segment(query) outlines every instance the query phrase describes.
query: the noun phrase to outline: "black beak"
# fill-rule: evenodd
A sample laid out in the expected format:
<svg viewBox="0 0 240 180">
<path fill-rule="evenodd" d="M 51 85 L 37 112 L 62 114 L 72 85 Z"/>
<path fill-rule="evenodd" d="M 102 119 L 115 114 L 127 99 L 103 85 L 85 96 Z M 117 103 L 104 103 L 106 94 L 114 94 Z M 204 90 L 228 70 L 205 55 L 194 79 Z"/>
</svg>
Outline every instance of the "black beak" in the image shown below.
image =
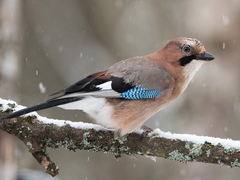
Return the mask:
<svg viewBox="0 0 240 180">
<path fill-rule="evenodd" d="M 210 61 L 214 59 L 216 57 L 213 57 L 210 53 L 206 52 L 202 53 L 204 54 L 197 54 L 196 56 L 196 60 L 203 60 Z"/>
</svg>

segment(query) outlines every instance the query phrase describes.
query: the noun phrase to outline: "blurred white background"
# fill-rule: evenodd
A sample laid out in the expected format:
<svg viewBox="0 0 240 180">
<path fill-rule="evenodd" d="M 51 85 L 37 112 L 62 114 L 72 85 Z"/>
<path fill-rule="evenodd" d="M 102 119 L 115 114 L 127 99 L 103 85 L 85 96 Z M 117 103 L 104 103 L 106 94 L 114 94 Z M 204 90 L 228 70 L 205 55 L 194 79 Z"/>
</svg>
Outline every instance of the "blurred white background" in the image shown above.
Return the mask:
<svg viewBox="0 0 240 180">
<path fill-rule="evenodd" d="M 204 45 L 208 52 L 212 54 L 217 58 L 202 67 L 181 97 L 146 122 L 146 126 L 176 133 L 185 133 L 225 138 L 240 139 L 240 90 L 240 0 L 204 0 L 200 1 L 194 0 L 170 1 L 158 0 L 93 0 L 89 1 L 79 0 L 62 1 L 58 0 L 28 0 L 24 1 L 12 0 L 1 0 L 0 7 L 0 97 L 14 100 L 23 105 L 28 106 L 44 101 L 49 94 L 65 88 L 92 73 L 103 70 L 122 59 L 149 54 L 162 48 L 171 39 L 185 36 L 199 39 Z M 48 150 L 52 159 L 60 168 L 58 179 L 65 180 L 79 179 L 88 180 L 102 179 L 107 180 L 133 179 L 196 180 L 213 179 L 211 180 L 239 179 L 240 173 L 239 168 L 231 168 L 224 166 L 200 163 L 192 163 L 184 164 L 177 162 L 172 162 L 158 157 L 156 162 L 145 157 L 137 156 L 137 160 L 125 155 L 117 162 L 112 154 L 94 153 L 83 151 L 71 152 L 64 149 Z M 0 131 L 0 179 L 6 180 L 15 179 L 16 175 L 26 169 L 31 169 L 44 172 L 22 143 L 13 137 Z M 76 111 L 68 111 L 56 108 L 48 109 L 38 113 L 51 118 L 90 122 L 84 113 Z M 24 171 L 27 176 L 29 171 Z"/>
</svg>

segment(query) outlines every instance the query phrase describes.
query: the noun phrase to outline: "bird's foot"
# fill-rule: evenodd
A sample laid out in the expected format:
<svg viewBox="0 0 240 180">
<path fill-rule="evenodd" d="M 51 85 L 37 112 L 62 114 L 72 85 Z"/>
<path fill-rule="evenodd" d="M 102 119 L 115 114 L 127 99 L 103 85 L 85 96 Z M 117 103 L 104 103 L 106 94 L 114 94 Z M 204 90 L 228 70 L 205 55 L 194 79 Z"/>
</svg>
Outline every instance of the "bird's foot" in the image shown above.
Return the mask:
<svg viewBox="0 0 240 180">
<path fill-rule="evenodd" d="M 147 137 L 149 133 L 153 132 L 154 131 L 150 128 L 144 125 L 142 125 L 141 128 L 143 131 L 141 135 L 143 137 Z"/>
<path fill-rule="evenodd" d="M 115 131 L 114 136 L 114 140 L 120 141 L 118 142 L 121 144 L 123 144 L 125 140 L 126 142 L 127 139 L 125 135 L 121 135 L 121 134 L 120 130 L 116 130 L 118 131 Z"/>
</svg>

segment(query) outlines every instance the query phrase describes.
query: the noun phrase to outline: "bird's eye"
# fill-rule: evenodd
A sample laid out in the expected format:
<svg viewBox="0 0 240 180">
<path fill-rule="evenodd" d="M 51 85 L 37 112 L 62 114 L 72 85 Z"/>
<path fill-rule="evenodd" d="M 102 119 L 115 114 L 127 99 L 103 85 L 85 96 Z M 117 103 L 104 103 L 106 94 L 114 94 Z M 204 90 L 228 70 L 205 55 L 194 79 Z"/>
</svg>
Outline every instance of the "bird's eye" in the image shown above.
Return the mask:
<svg viewBox="0 0 240 180">
<path fill-rule="evenodd" d="M 190 46 L 189 45 L 185 45 L 182 47 L 182 51 L 186 54 L 188 54 L 191 50 Z"/>
</svg>

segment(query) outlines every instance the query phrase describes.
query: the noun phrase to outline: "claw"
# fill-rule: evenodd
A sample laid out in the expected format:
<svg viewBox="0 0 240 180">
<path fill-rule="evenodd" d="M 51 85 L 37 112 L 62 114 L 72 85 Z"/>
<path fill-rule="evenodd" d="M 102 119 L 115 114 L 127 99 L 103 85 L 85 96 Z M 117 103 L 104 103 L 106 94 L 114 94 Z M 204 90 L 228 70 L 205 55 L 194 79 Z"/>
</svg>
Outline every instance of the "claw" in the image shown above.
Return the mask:
<svg viewBox="0 0 240 180">
<path fill-rule="evenodd" d="M 147 137 L 149 133 L 153 132 L 154 131 L 150 128 L 144 125 L 143 126 L 142 124 L 141 129 L 144 130 L 142 134 L 141 133 L 142 137 Z"/>
</svg>

